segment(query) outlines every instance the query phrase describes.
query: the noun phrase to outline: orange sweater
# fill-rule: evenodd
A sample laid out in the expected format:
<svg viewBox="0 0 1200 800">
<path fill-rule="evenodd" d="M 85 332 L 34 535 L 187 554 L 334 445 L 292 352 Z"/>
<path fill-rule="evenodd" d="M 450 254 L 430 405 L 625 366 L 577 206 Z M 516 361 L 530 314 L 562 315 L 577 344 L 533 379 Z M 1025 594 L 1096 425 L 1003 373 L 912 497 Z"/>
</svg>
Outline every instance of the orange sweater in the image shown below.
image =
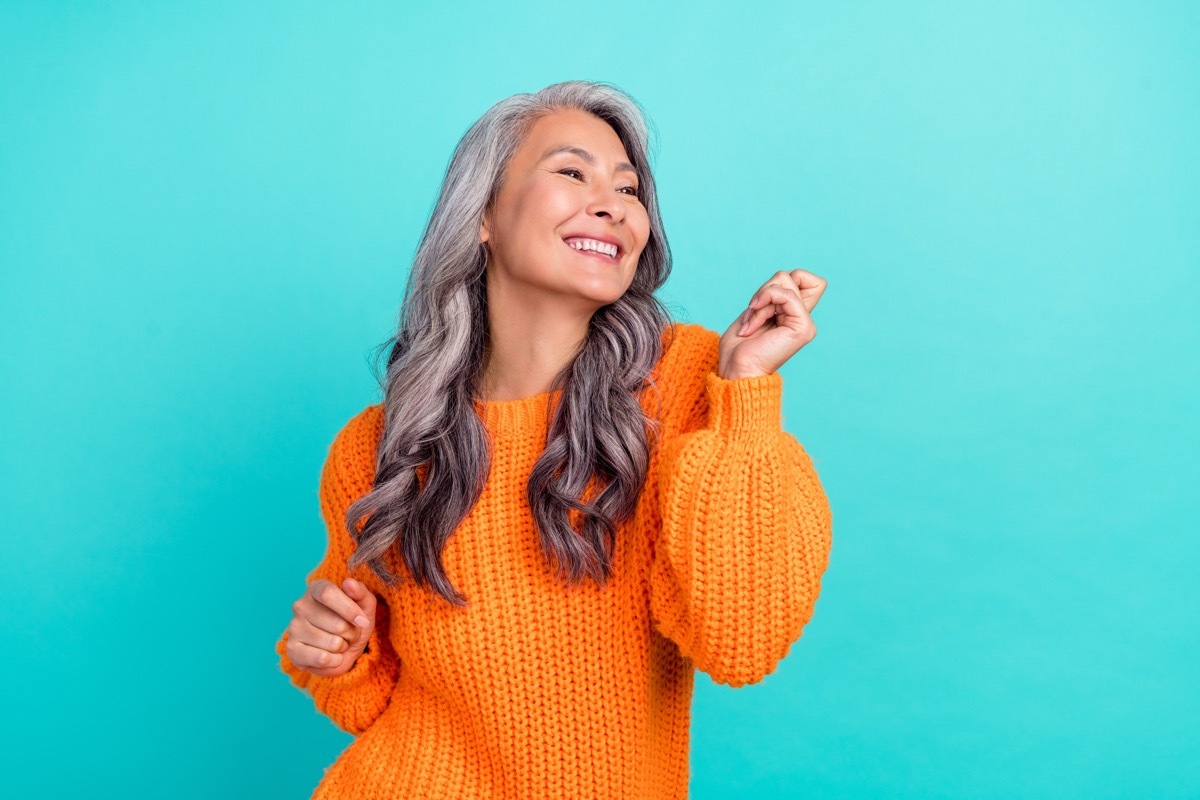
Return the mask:
<svg viewBox="0 0 1200 800">
<path fill-rule="evenodd" d="M 357 578 L 379 597 L 374 634 L 351 671 L 333 678 L 313 676 L 286 658 L 286 631 L 276 646 L 284 673 L 311 696 L 318 710 L 356 738 L 325 771 L 312 800 L 384 798 L 469 799 L 685 798 L 688 790 L 690 709 L 695 668 L 732 687 L 760 681 L 784 657 L 812 614 L 831 547 L 831 511 L 809 455 L 781 425 L 782 377 L 776 374 L 725 381 L 717 375 L 719 334 L 697 325 L 677 323 L 678 335 L 656 369 L 665 427 L 634 516 L 618 531 L 613 580 L 601 589 L 590 578 L 571 588 L 559 582 L 541 550 L 525 495 L 526 480 L 546 440 L 544 412 L 558 392 L 509 401 L 475 403 L 495 443 L 491 474 L 481 498 L 446 545 L 443 557 L 447 576 L 471 605 L 459 609 L 415 586 L 398 556 L 388 564 L 407 578 L 401 588 L 386 587 L 365 566 L 348 573 L 346 562 L 355 545 L 343 525 L 346 508 L 373 486 L 375 455 L 384 420 L 382 405 L 368 406 L 336 436 L 323 469 L 319 495 L 328 534 L 328 552 L 307 580 Z M 657 407 L 653 389 L 642 399 L 649 414 Z"/>
</svg>

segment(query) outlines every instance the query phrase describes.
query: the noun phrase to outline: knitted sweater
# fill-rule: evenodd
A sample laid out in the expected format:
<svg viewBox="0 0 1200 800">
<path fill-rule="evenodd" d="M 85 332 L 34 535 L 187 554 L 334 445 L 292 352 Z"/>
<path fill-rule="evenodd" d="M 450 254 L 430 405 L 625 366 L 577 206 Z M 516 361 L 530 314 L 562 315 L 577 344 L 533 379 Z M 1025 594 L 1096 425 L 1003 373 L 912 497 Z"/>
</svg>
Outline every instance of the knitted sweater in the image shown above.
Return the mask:
<svg viewBox="0 0 1200 800">
<path fill-rule="evenodd" d="M 319 498 L 329 538 L 326 554 L 307 580 L 356 578 L 377 595 L 375 631 L 351 671 L 336 677 L 318 677 L 294 665 L 286 656 L 286 631 L 276 645 L 282 669 L 336 725 L 356 737 L 325 772 L 311 800 L 386 798 L 461 799 L 685 798 L 688 792 L 690 711 L 695 668 L 732 687 L 758 682 L 786 655 L 812 614 L 831 546 L 831 511 L 809 455 L 781 425 L 782 378 L 778 373 L 726 381 L 717 375 L 719 334 L 697 325 L 676 322 L 677 337 L 655 368 L 665 426 L 634 515 L 618 529 L 613 578 L 602 588 L 589 578 L 574 587 L 560 582 L 541 548 L 525 494 L 527 478 L 545 443 L 547 403 L 556 402 L 561 390 L 516 400 L 475 403 L 495 445 L 490 475 L 479 501 L 446 544 L 443 559 L 447 576 L 470 604 L 460 609 L 416 585 L 398 555 L 387 563 L 406 578 L 400 587 L 387 587 L 365 566 L 348 572 L 346 562 L 355 545 L 343 526 L 347 506 L 372 488 L 383 406 L 371 405 L 351 419 L 335 438 L 322 471 Z M 653 389 L 642 399 L 648 414 L 658 410 Z"/>
</svg>

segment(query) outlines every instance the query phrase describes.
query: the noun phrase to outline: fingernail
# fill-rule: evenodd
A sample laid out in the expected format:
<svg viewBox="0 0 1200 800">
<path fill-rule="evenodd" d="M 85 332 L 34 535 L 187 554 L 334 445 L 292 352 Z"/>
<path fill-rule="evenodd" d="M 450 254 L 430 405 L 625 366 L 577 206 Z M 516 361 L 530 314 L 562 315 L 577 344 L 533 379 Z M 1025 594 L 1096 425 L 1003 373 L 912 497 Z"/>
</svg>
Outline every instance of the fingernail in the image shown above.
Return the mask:
<svg viewBox="0 0 1200 800">
<path fill-rule="evenodd" d="M 738 336 L 744 335 L 749 324 L 744 322 L 738 331 Z"/>
<path fill-rule="evenodd" d="M 360 627 L 364 627 L 368 626 L 369 622 L 365 616 L 360 614 L 355 619 L 355 624 L 359 625 Z"/>
</svg>

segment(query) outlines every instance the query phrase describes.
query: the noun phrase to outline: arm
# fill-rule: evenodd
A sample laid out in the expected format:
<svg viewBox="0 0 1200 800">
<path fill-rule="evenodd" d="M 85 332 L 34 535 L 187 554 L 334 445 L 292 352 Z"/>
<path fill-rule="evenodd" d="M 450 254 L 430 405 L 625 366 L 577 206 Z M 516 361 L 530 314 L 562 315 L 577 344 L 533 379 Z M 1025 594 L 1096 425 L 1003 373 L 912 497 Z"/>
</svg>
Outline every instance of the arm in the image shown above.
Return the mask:
<svg viewBox="0 0 1200 800">
<path fill-rule="evenodd" d="M 294 685 L 310 694 L 318 710 L 344 731 L 356 735 L 363 733 L 384 712 L 399 677 L 400 662 L 388 638 L 389 608 L 378 592 L 375 625 L 365 649 L 348 672 L 334 677 L 318 676 L 294 664 L 286 654 L 288 635 L 286 630 L 276 644 L 282 671 L 288 675 Z M 362 448 L 350 449 L 355 445 L 346 441 L 358 435 L 355 429 L 356 418 L 336 438 L 324 465 L 320 485 L 321 509 L 328 535 L 326 552 L 321 562 L 308 576 L 308 583 L 323 577 L 340 586 L 345 577 L 353 577 L 369 586 L 375 583 L 362 573 L 350 574 L 346 562 L 356 546 L 345 524 L 346 510 L 352 501 L 366 493 L 371 484 L 343 480 L 343 471 L 340 465 L 345 453 L 359 452 Z"/>
<path fill-rule="evenodd" d="M 660 529 L 657 538 L 651 576 L 651 612 L 661 633 L 676 642 L 682 654 L 715 681 L 733 686 L 757 682 L 774 670 L 811 617 L 832 544 L 831 510 L 812 463 L 802 445 L 781 427 L 782 377 L 776 373 L 732 380 L 720 378 L 713 362 L 703 374 L 703 391 L 695 391 L 680 434 L 664 443 L 658 468 Z"/>
</svg>

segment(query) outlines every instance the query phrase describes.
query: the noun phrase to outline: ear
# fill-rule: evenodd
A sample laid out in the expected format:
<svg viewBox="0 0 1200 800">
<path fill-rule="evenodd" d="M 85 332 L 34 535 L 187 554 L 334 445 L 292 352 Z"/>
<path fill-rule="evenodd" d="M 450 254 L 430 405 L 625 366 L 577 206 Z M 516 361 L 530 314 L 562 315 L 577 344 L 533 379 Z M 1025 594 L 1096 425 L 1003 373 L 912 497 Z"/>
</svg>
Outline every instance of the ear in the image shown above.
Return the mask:
<svg viewBox="0 0 1200 800">
<path fill-rule="evenodd" d="M 487 242 L 490 236 L 488 219 L 487 218 L 487 214 L 485 213 L 481 222 L 479 233 L 480 242 Z"/>
</svg>

